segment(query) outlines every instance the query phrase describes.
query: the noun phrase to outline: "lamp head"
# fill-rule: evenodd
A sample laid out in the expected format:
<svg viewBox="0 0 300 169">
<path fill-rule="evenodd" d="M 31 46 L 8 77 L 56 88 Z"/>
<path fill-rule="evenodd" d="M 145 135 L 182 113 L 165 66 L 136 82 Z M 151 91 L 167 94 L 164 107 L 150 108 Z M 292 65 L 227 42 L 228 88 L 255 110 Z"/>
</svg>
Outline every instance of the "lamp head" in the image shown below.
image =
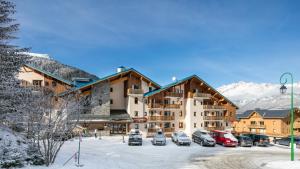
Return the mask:
<svg viewBox="0 0 300 169">
<path fill-rule="evenodd" d="M 284 85 L 283 84 L 280 88 L 280 92 L 281 94 L 285 94 L 287 90 L 287 87 Z"/>
</svg>

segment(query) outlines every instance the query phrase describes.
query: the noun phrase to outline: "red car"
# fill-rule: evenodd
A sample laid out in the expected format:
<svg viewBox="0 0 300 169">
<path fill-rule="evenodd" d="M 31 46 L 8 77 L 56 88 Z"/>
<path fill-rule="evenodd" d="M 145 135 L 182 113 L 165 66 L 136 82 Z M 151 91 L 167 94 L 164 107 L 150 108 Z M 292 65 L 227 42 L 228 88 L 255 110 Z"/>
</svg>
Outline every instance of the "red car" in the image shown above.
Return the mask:
<svg viewBox="0 0 300 169">
<path fill-rule="evenodd" d="M 220 145 L 227 146 L 236 147 L 238 145 L 238 141 L 230 132 L 226 131 L 223 131 L 215 130 L 211 132 L 212 137 L 215 139 L 217 144 L 222 144 Z"/>
</svg>

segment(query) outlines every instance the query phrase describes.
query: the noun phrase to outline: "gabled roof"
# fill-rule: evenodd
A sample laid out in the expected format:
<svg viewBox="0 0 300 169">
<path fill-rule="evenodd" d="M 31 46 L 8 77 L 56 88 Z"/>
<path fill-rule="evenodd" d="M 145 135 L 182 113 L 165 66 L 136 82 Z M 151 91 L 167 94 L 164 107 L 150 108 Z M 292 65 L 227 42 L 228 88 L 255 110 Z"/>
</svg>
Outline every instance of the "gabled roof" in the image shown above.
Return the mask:
<svg viewBox="0 0 300 169">
<path fill-rule="evenodd" d="M 240 119 L 250 118 L 251 114 L 255 112 L 259 113 L 262 117 L 263 118 L 284 118 L 288 116 L 290 112 L 290 110 L 289 109 L 283 110 L 277 110 L 255 109 L 257 110 L 251 110 L 245 111 L 245 112 L 240 114 L 236 114 L 237 118 Z"/>
<path fill-rule="evenodd" d="M 155 82 L 153 81 L 152 80 L 141 73 L 133 68 L 124 68 L 126 69 L 120 72 L 115 73 L 104 77 L 86 84 L 84 85 L 79 86 L 71 89 L 72 90 L 66 91 L 67 92 L 60 94 L 62 95 L 66 93 L 67 93 L 79 90 L 86 87 L 102 82 L 109 79 L 120 75 L 126 73 L 131 72 L 131 71 L 136 73 L 143 77 L 155 85 L 160 88 L 161 86 Z"/>
<path fill-rule="evenodd" d="M 202 82 L 214 91 L 224 98 L 224 99 L 235 107 L 238 108 L 238 106 L 236 105 L 227 98 L 220 93 L 211 86 L 198 76 L 196 75 L 192 75 L 177 81 L 169 84 L 165 86 L 164 86 L 161 88 L 144 94 L 145 97 L 148 97 L 163 91 L 169 89 L 169 88 L 180 84 L 184 82 L 193 78 L 195 78 Z"/>
<path fill-rule="evenodd" d="M 35 70 L 42 73 L 55 79 L 71 86 L 74 86 L 74 84 L 70 81 L 64 79 L 54 74 L 44 70 L 38 67 L 31 64 L 25 64 L 25 66 Z"/>
</svg>

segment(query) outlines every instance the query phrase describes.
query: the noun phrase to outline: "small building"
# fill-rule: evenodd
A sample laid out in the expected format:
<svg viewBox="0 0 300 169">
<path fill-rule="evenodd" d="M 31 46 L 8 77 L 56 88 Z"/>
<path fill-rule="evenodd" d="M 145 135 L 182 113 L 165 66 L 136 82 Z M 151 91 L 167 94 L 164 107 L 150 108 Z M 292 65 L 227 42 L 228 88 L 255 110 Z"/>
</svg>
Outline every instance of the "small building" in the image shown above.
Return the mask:
<svg viewBox="0 0 300 169">
<path fill-rule="evenodd" d="M 239 133 L 248 133 L 265 134 L 272 137 L 282 137 L 289 136 L 290 134 L 290 110 L 268 110 L 256 109 L 254 110 L 248 110 L 241 114 L 237 114 L 236 120 L 233 124 L 233 128 L 234 132 Z M 300 134 L 300 111 L 299 109 L 295 109 L 294 118 L 294 134 L 299 136 Z"/>
</svg>

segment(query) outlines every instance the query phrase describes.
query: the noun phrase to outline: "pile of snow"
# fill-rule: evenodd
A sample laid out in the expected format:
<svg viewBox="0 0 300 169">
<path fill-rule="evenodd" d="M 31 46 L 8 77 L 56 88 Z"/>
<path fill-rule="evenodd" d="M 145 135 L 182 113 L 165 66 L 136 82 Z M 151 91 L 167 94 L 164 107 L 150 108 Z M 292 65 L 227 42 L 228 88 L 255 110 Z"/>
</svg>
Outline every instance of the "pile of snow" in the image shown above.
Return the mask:
<svg viewBox="0 0 300 169">
<path fill-rule="evenodd" d="M 10 129 L 6 127 L 0 126 L 0 168 L 22 167 L 23 166 L 27 164 L 39 165 L 43 164 L 43 161 L 38 153 L 37 149 L 33 147 L 28 144 L 27 139 L 18 133 L 14 132 Z"/>
<path fill-rule="evenodd" d="M 299 169 L 300 167 L 300 161 L 275 161 L 267 163 L 266 167 L 270 168 L 271 169 Z"/>
<path fill-rule="evenodd" d="M 281 94 L 279 90 L 281 84 L 263 83 L 244 82 L 240 82 L 222 86 L 217 89 L 217 90 L 232 101 L 240 107 L 239 112 L 243 112 L 247 110 L 252 110 L 256 108 L 265 109 L 288 109 L 290 105 L 290 97 L 289 93 L 290 89 L 290 85 L 287 85 L 288 90 L 286 94 Z M 300 83 L 294 83 L 295 101 L 295 106 L 299 107 L 300 103 Z"/>
<path fill-rule="evenodd" d="M 23 166 L 23 163 L 27 157 L 27 151 L 28 146 L 24 138 L 20 136 L 15 134 L 9 129 L 4 127 L 0 127 L 0 167 L 4 167 L 3 168 L 11 166 L 13 167 L 18 166 Z"/>
</svg>

